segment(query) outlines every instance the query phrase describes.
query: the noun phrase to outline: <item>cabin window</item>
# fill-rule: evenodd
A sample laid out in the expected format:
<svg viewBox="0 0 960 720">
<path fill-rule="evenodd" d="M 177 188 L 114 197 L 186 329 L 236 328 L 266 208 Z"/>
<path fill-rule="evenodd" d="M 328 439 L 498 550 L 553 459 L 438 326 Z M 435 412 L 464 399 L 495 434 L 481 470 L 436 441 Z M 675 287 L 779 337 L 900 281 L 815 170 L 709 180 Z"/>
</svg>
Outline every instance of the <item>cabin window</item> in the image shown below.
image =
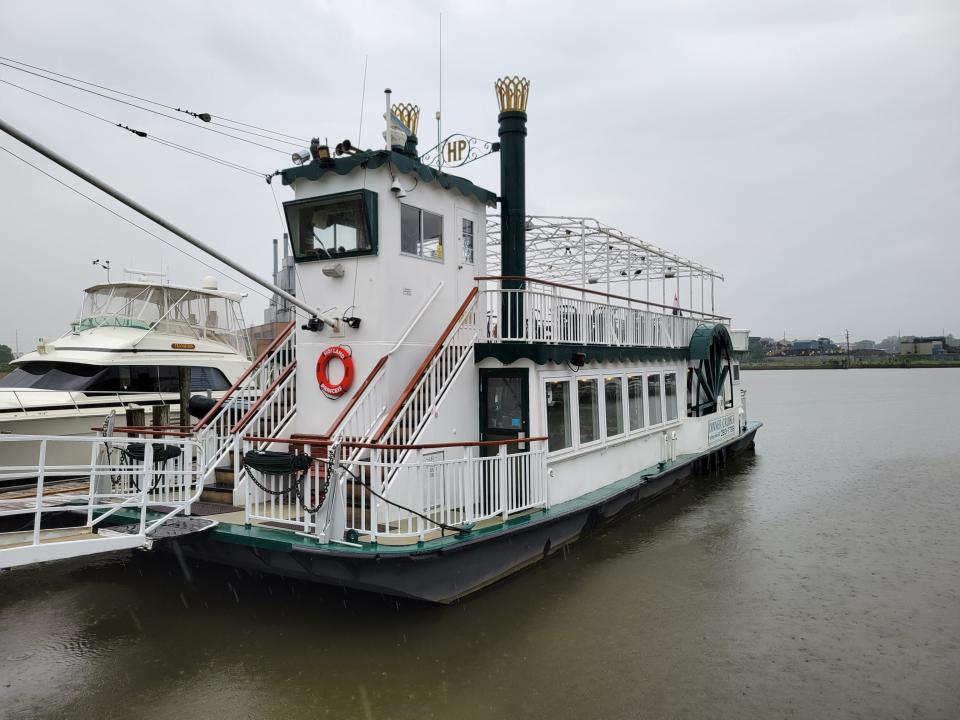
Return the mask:
<svg viewBox="0 0 960 720">
<path fill-rule="evenodd" d="M 462 223 L 463 261 L 464 263 L 474 264 L 474 224 L 473 220 L 463 218 Z"/>
<path fill-rule="evenodd" d="M 606 436 L 609 438 L 623 433 L 623 413 L 622 390 L 622 381 L 620 377 L 606 377 L 604 381 L 605 407 L 606 431 Z"/>
<path fill-rule="evenodd" d="M 92 394 L 124 392 L 129 393 L 179 392 L 178 368 L 174 366 L 136 366 L 120 365 L 102 366 L 72 363 L 41 361 L 31 361 L 20 366 L 0 381 L 0 387 L 38 389 L 82 392 Z M 195 392 L 227 390 L 231 385 L 220 369 L 209 367 L 192 367 L 191 372 L 191 390 Z"/>
<path fill-rule="evenodd" d="M 578 379 L 578 403 L 579 437 L 580 444 L 590 443 L 600 439 L 599 426 L 599 408 L 598 383 L 596 378 Z"/>
<path fill-rule="evenodd" d="M 443 235 L 442 230 L 443 220 L 442 216 L 409 205 L 401 204 L 401 249 L 402 253 L 439 261 L 443 259 Z"/>
<path fill-rule="evenodd" d="M 677 378 L 676 373 L 668 373 L 664 375 L 665 416 L 665 420 L 669 422 L 677 419 L 678 415 Z"/>
<path fill-rule="evenodd" d="M 650 425 L 654 425 L 659 424 L 662 420 L 661 388 L 660 383 L 660 374 L 652 374 L 647 377 L 649 416 Z"/>
<path fill-rule="evenodd" d="M 572 446 L 571 412 L 570 382 L 562 379 L 562 381 L 548 381 L 545 385 L 546 414 L 548 441 L 548 448 L 550 452 L 566 449 Z"/>
<path fill-rule="evenodd" d="M 643 385 L 642 375 L 632 375 L 627 377 L 628 395 L 629 425 L 629 430 L 634 431 L 644 427 Z"/>
<path fill-rule="evenodd" d="M 364 190 L 289 202 L 284 205 L 294 256 L 297 262 L 315 261 L 377 253 L 377 195 L 371 191 Z"/>
<path fill-rule="evenodd" d="M 733 383 L 740 383 L 740 367 L 739 363 L 734 363 L 732 366 L 732 373 Z"/>
</svg>

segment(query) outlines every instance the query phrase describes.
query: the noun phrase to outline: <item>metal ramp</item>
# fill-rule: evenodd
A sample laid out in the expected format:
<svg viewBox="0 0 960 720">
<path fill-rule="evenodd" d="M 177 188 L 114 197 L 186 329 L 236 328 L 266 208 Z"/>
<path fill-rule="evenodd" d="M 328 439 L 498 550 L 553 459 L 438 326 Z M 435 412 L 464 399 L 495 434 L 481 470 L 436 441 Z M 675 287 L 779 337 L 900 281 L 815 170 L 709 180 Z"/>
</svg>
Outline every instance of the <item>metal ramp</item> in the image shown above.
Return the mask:
<svg viewBox="0 0 960 720">
<path fill-rule="evenodd" d="M 37 464 L 0 467 L 0 479 L 34 477 L 32 492 L 0 493 L 0 524 L 10 529 L 0 533 L 0 569 L 135 548 L 149 549 L 156 541 L 209 530 L 218 523 L 209 519 L 184 517 L 202 492 L 203 456 L 202 445 L 191 439 L 164 439 L 162 443 L 123 437 L 73 437 L 0 435 L 0 458 L 5 448 L 16 449 L 7 456 L 24 457 L 23 448 L 36 449 Z M 43 527 L 47 523 L 66 520 L 67 527 Z M 133 519 L 121 524 L 115 524 L 120 518 Z M 21 529 L 28 522 L 33 525 L 30 530 Z"/>
</svg>

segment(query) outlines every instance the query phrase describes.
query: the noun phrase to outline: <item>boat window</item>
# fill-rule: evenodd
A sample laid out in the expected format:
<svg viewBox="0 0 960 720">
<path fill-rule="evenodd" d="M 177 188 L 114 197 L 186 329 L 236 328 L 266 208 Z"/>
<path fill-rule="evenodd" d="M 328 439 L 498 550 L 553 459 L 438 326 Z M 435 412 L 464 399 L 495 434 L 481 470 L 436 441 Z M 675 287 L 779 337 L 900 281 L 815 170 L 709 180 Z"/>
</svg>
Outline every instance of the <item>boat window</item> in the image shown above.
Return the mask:
<svg viewBox="0 0 960 720">
<path fill-rule="evenodd" d="M 570 381 L 566 380 L 560 381 L 549 381 L 545 383 L 546 416 L 548 435 L 548 450 L 552 452 L 568 448 L 572 446 Z"/>
<path fill-rule="evenodd" d="M 516 431 L 523 426 L 523 391 L 526 381 L 520 377 L 490 377 L 487 381 L 487 396 L 486 419 L 487 429 L 494 430 Z"/>
<path fill-rule="evenodd" d="M 649 414 L 650 424 L 653 425 L 659 424 L 662 420 L 662 410 L 661 399 L 660 378 L 660 374 L 650 374 L 647 378 L 648 396 Z"/>
<path fill-rule="evenodd" d="M 643 390 L 642 375 L 632 375 L 627 378 L 628 392 L 629 426 L 630 431 L 641 429 L 644 425 Z"/>
<path fill-rule="evenodd" d="M 463 218 L 462 223 L 463 261 L 470 264 L 474 263 L 474 224 L 473 220 Z"/>
<path fill-rule="evenodd" d="M 139 393 L 167 392 L 174 393 L 179 391 L 179 381 L 178 368 L 174 366 L 129 366 L 125 365 L 101 366 L 73 363 L 34 361 L 20 366 L 0 381 L 0 388 L 25 388 L 42 390 L 75 391 L 93 394 L 118 392 Z M 191 391 L 197 392 L 226 390 L 231 386 L 224 374 L 218 368 L 204 367 L 193 367 L 191 371 Z"/>
<path fill-rule="evenodd" d="M 666 421 L 676 420 L 678 415 L 677 380 L 676 373 L 668 373 L 664 375 L 665 417 Z"/>
<path fill-rule="evenodd" d="M 615 436 L 623 433 L 623 414 L 622 391 L 622 381 L 620 377 L 606 377 L 604 381 L 605 407 L 606 431 L 606 436 L 609 437 Z"/>
<path fill-rule="evenodd" d="M 28 388 L 50 390 L 81 390 L 89 386 L 103 370 L 101 367 L 77 363 L 34 361 L 20 365 L 0 381 L 0 388 Z"/>
<path fill-rule="evenodd" d="M 584 378 L 578 380 L 578 402 L 579 436 L 580 445 L 599 440 L 599 412 L 598 383 L 596 378 Z"/>
<path fill-rule="evenodd" d="M 368 254 L 375 254 L 377 250 L 376 213 L 376 193 L 364 190 L 284 203 L 295 260 L 299 262 L 322 260 Z"/>
<path fill-rule="evenodd" d="M 732 376 L 734 384 L 740 382 L 740 367 L 739 363 L 734 363 L 732 366 Z"/>
<path fill-rule="evenodd" d="M 409 205 L 401 204 L 401 252 L 425 258 L 442 261 L 443 255 L 442 216 Z"/>
</svg>

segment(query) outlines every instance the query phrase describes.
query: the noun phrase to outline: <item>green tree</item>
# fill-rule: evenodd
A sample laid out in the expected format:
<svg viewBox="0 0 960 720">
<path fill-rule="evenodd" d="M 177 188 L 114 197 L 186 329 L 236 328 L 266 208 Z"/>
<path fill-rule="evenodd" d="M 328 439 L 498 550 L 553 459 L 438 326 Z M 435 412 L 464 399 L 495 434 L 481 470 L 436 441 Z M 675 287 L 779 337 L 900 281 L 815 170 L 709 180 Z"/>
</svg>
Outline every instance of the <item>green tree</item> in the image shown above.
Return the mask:
<svg viewBox="0 0 960 720">
<path fill-rule="evenodd" d="M 0 344 L 0 365 L 5 365 L 10 363 L 13 361 L 14 357 L 13 353 L 10 347 Z"/>
</svg>

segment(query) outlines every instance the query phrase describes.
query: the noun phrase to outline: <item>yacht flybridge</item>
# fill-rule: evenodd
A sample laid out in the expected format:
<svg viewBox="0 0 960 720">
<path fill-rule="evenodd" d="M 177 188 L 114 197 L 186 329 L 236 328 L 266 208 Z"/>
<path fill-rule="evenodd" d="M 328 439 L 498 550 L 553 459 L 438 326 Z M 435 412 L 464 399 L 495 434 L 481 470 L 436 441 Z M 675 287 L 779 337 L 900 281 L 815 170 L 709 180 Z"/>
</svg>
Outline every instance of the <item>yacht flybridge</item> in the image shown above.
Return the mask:
<svg viewBox="0 0 960 720">
<path fill-rule="evenodd" d="M 305 292 L 333 309 L 298 327 L 292 322 L 199 424 L 153 432 L 123 427 L 90 442 L 89 482 L 69 499 L 48 504 L 41 489 L 24 512 L 81 512 L 87 533 L 109 525 L 106 538 L 116 538 L 118 525 L 144 546 L 155 541 L 171 514 L 215 514 L 216 525 L 205 532 L 173 532 L 179 552 L 233 566 L 405 597 L 448 603 L 555 552 L 598 522 L 666 493 L 703 468 L 721 466 L 730 454 L 753 445 L 759 422 L 748 420 L 737 360 L 748 338 L 714 307 L 720 273 L 587 217 L 529 217 L 525 211 L 524 146 L 529 82 L 515 77 L 496 81 L 500 141 L 481 146 L 500 154 L 500 194 L 446 171 L 476 156 L 477 140 L 456 135 L 425 154 L 417 150 L 418 107 L 387 102 L 386 148 L 356 151 L 345 140 L 335 153 L 317 141 L 280 178 L 296 197 L 284 205 L 292 251 Z M 55 549 L 41 550 L 39 523 L 33 540 L 0 552 L 0 566 L 58 557 Z M 236 395 L 248 401 L 241 415 L 230 403 Z M 3 438 L 5 449 L 25 438 Z"/>
</svg>

